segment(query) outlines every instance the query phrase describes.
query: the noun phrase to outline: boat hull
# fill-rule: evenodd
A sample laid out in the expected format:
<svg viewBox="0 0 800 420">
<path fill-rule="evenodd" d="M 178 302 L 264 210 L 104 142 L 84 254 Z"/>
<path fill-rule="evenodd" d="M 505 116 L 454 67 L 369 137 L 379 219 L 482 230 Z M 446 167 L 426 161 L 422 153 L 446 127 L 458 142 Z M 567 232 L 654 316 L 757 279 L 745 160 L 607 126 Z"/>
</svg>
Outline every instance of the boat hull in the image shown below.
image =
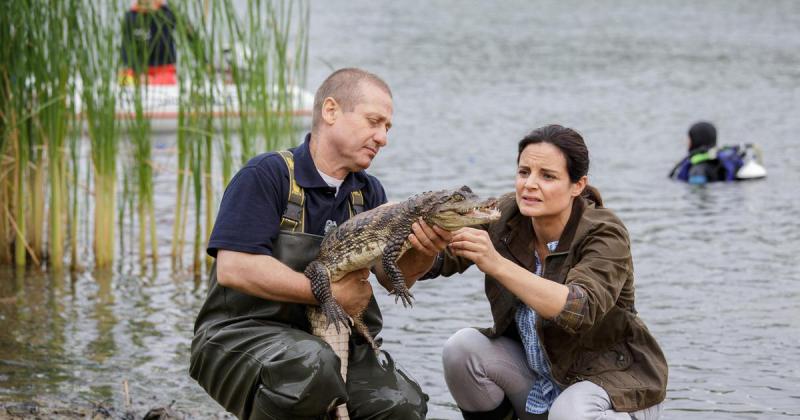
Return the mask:
<svg viewBox="0 0 800 420">
<path fill-rule="evenodd" d="M 158 133 L 168 133 L 177 131 L 178 127 L 180 100 L 178 85 L 149 85 L 142 87 L 141 94 L 142 110 L 142 116 L 149 121 L 151 130 Z M 194 116 L 201 118 L 211 118 L 215 128 L 222 129 L 226 124 L 232 128 L 238 127 L 242 118 L 259 116 L 254 112 L 244 112 L 240 110 L 237 89 L 236 85 L 221 83 L 208 90 L 213 92 L 213 101 L 206 106 L 208 110 L 193 110 Z M 295 118 L 299 127 L 310 127 L 311 111 L 313 104 L 313 94 L 297 86 L 289 86 L 286 92 L 290 97 L 293 108 L 290 112 Z M 116 118 L 122 124 L 123 128 L 133 122 L 137 117 L 135 106 L 136 87 L 131 85 L 117 87 L 117 106 Z M 75 99 L 78 118 L 83 119 L 83 109 L 81 97 Z M 84 129 L 86 124 L 84 119 Z"/>
</svg>

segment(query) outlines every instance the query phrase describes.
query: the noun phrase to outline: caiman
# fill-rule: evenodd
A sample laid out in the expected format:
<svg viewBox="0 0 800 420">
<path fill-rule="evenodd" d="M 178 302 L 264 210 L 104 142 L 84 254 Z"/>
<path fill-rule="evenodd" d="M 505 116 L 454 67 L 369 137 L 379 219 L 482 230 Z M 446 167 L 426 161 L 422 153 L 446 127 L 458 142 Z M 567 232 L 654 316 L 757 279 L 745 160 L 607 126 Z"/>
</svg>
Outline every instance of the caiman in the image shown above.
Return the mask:
<svg viewBox="0 0 800 420">
<path fill-rule="evenodd" d="M 317 258 L 308 265 L 304 273 L 310 279 L 312 291 L 320 305 L 308 308 L 307 314 L 311 323 L 313 333 L 328 342 L 340 358 L 342 379 L 346 380 L 350 323 L 372 346 L 377 352 L 377 347 L 359 313 L 350 318 L 332 296 L 330 283 L 338 281 L 350 272 L 365 268 L 371 268 L 380 262 L 394 289 L 395 301 L 402 300 L 404 306 L 411 305 L 413 296 L 407 288 L 405 279 L 397 264 L 398 259 L 412 246 L 407 238 L 412 232 L 412 224 L 421 218 L 427 223 L 451 231 L 467 226 L 473 226 L 497 220 L 500 216 L 495 199 L 480 200 L 466 185 L 459 189 L 421 193 L 401 202 L 381 206 L 358 214 L 327 234 L 323 240 Z M 346 407 L 343 403 L 337 409 L 337 418 L 348 419 Z"/>
</svg>

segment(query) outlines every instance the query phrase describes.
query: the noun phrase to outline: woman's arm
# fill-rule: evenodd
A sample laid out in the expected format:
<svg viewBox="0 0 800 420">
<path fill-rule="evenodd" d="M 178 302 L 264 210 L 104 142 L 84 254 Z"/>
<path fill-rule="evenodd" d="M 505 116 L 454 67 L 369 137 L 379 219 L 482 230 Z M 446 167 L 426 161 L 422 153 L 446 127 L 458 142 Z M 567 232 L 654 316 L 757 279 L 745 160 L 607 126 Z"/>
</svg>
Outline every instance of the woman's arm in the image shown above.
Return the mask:
<svg viewBox="0 0 800 420">
<path fill-rule="evenodd" d="M 567 305 L 569 314 L 562 313 L 554 321 L 569 332 L 579 332 L 590 328 L 616 306 L 626 285 L 633 280 L 633 268 L 627 231 L 621 223 L 602 223 L 586 235 L 579 247 L 580 252 L 568 273 L 564 283 L 570 288 L 570 300 Z"/>
<path fill-rule="evenodd" d="M 600 225 L 585 237 L 580 246 L 580 255 L 576 256 L 576 262 L 570 268 L 563 285 L 537 276 L 500 255 L 494 248 L 487 233 L 467 228 L 455 232 L 450 246 L 455 254 L 471 260 L 485 273 L 497 279 L 501 284 L 544 317 L 550 319 L 570 333 L 578 333 L 591 328 L 597 320 L 601 319 L 615 306 L 626 283 L 632 279 L 632 267 L 629 242 L 627 232 L 620 223 L 608 223 Z"/>
<path fill-rule="evenodd" d="M 489 236 L 488 232 L 470 228 L 463 228 L 454 233 L 450 246 L 454 255 L 466 258 L 474 262 L 482 272 L 493 277 L 512 293 L 542 316 L 551 319 L 560 314 L 566 303 L 569 290 L 567 286 L 542 278 L 500 255 L 495 249 Z"/>
</svg>

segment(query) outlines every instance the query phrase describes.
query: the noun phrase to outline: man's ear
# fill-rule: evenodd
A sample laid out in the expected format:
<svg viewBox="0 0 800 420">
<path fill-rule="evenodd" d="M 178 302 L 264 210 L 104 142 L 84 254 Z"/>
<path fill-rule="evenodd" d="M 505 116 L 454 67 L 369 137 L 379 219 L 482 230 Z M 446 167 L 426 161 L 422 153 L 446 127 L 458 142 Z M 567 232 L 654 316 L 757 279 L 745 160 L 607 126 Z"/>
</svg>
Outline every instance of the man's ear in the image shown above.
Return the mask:
<svg viewBox="0 0 800 420">
<path fill-rule="evenodd" d="M 321 117 L 327 124 L 331 125 L 335 122 L 339 115 L 340 107 L 336 100 L 331 97 L 326 97 L 322 104 Z"/>
<path fill-rule="evenodd" d="M 572 188 L 571 195 L 572 197 L 576 197 L 580 196 L 583 191 L 588 183 L 588 179 L 586 175 L 583 175 L 579 180 L 572 184 Z"/>
</svg>

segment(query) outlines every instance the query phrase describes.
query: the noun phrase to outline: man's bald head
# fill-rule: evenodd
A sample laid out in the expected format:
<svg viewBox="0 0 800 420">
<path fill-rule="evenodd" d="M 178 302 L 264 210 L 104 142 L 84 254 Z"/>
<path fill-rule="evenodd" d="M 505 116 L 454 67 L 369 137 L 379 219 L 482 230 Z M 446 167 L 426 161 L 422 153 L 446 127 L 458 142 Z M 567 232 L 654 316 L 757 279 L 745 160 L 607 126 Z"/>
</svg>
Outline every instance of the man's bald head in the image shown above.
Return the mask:
<svg viewBox="0 0 800 420">
<path fill-rule="evenodd" d="M 357 68 L 344 68 L 336 71 L 326 78 L 315 94 L 312 118 L 312 131 L 316 131 L 317 127 L 321 120 L 322 106 L 326 98 L 331 97 L 337 102 L 344 112 L 352 112 L 359 103 L 361 103 L 363 96 L 362 90 L 363 84 L 370 84 L 379 88 L 392 97 L 391 91 L 388 85 L 381 78 L 374 74 Z"/>
</svg>

